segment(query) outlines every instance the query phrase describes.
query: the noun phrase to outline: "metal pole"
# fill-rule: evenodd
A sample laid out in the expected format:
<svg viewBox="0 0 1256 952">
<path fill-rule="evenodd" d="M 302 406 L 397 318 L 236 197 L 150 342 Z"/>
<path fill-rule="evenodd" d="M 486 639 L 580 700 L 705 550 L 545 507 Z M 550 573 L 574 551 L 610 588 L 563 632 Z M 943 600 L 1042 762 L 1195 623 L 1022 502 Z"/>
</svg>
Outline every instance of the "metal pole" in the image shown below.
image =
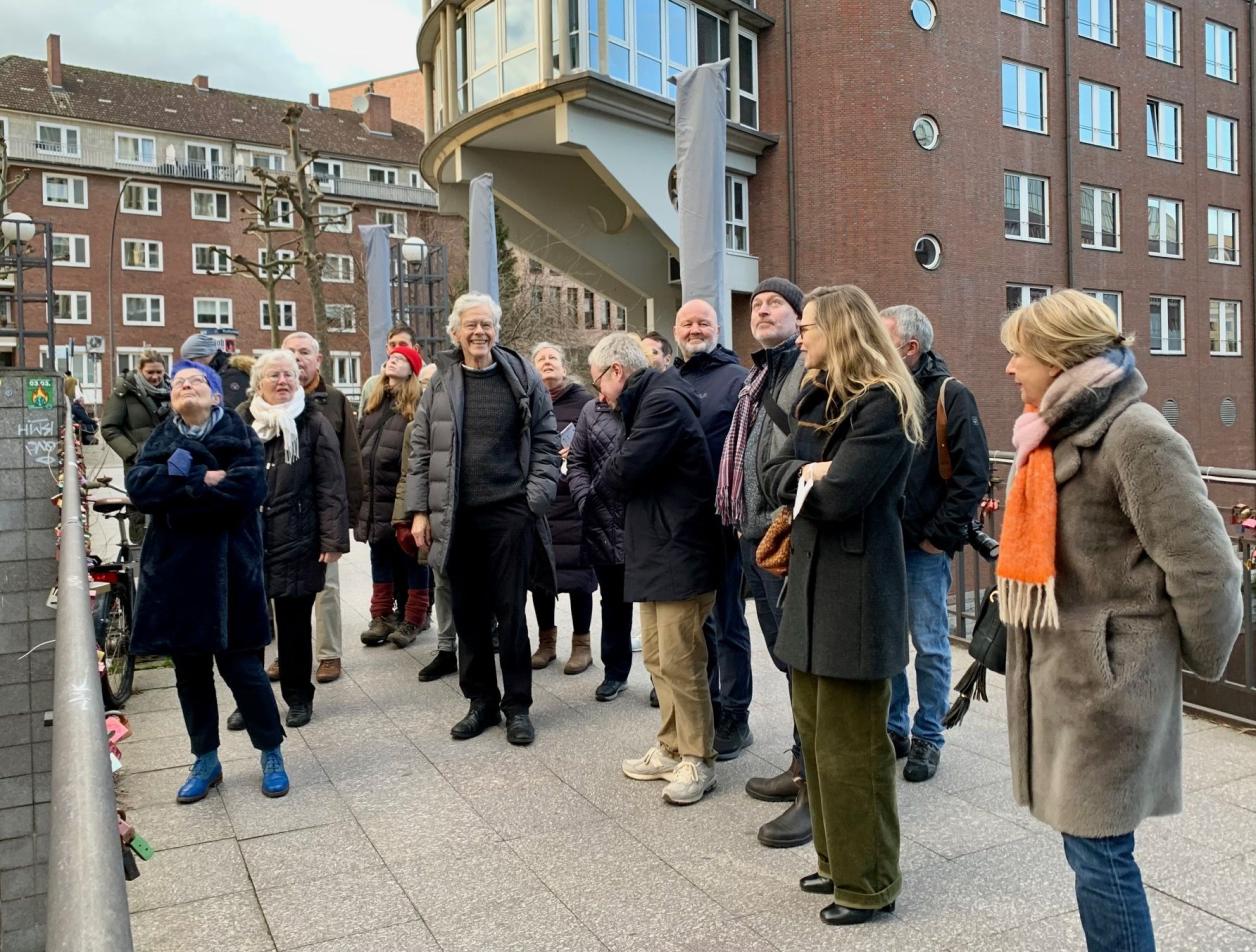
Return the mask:
<svg viewBox="0 0 1256 952">
<path fill-rule="evenodd" d="M 93 624 L 89 604 L 79 474 L 69 401 L 62 401 L 65 420 L 62 509 L 54 679 L 54 715 L 51 782 L 51 829 L 48 867 L 47 952 L 129 952 L 133 947 L 117 826 L 114 787 L 104 725 Z"/>
<path fill-rule="evenodd" d="M 107 277 L 107 300 L 109 343 L 108 347 L 110 364 L 102 374 L 101 388 L 104 395 L 107 378 L 105 374 L 113 375 L 109 371 L 117 368 L 118 364 L 114 341 L 114 309 L 113 286 L 114 260 L 116 244 L 116 226 L 122 197 L 128 184 L 133 180 L 129 176 L 121 181 L 112 218 Z M 112 389 L 112 381 L 109 381 L 110 392 Z"/>
</svg>

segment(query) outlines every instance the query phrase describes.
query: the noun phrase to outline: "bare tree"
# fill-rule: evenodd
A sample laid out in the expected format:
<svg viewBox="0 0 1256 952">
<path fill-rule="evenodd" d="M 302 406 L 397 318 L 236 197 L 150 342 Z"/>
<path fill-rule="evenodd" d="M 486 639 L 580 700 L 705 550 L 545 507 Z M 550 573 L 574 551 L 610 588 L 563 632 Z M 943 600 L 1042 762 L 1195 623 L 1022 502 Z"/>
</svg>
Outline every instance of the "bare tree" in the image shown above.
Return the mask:
<svg viewBox="0 0 1256 952">
<path fill-rule="evenodd" d="M 230 261 L 234 270 L 246 273 L 260 284 L 267 296 L 272 348 L 280 347 L 280 319 L 277 312 L 276 287 L 279 281 L 291 277 L 301 238 L 292 228 L 291 210 L 286 217 L 280 214 L 280 195 L 277 181 L 265 170 L 255 166 L 251 172 L 259 181 L 259 191 L 254 202 L 247 194 L 237 194 L 242 206 L 241 217 L 244 223 L 243 233 L 260 237 L 263 243 L 263 252 L 258 262 L 241 253 L 230 257 L 222 249 L 214 248 L 213 253 L 220 260 Z M 280 252 L 287 252 L 289 257 L 283 257 Z"/>
</svg>

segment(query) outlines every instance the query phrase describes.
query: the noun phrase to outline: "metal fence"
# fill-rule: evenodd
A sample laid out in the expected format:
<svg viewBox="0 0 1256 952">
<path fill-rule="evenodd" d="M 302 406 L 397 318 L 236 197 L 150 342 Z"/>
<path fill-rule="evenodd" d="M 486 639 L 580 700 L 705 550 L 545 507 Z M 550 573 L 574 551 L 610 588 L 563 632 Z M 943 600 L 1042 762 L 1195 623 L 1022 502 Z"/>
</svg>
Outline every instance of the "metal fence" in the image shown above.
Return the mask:
<svg viewBox="0 0 1256 952">
<path fill-rule="evenodd" d="M 1219 715 L 1256 725 L 1256 636 L 1253 573 L 1256 568 L 1256 530 L 1246 530 L 1232 523 L 1230 505 L 1218 505 L 1233 540 L 1237 557 L 1243 563 L 1242 592 L 1244 614 L 1242 630 L 1220 682 L 1208 682 L 1184 670 L 1184 703 L 1187 708 Z M 951 602 L 953 637 L 966 642 L 982 595 L 994 581 L 994 568 L 967 546 L 952 560 L 953 586 Z M 1014 456 L 1006 452 L 995 452 L 991 454 L 992 494 L 1001 507 L 983 517 L 985 532 L 999 537 L 1001 508 L 1005 500 L 1006 482 Z M 1256 471 L 1213 467 L 1205 467 L 1200 471 L 1212 495 L 1226 486 L 1229 493 L 1256 490 Z M 1256 491 L 1247 503 L 1256 508 Z"/>
<path fill-rule="evenodd" d="M 105 724 L 89 591 L 79 469 L 69 404 L 66 400 L 60 547 L 53 695 L 54 711 L 51 782 L 51 823 L 48 868 L 46 948 L 49 952 L 130 952 L 132 942 L 112 774 Z"/>
</svg>

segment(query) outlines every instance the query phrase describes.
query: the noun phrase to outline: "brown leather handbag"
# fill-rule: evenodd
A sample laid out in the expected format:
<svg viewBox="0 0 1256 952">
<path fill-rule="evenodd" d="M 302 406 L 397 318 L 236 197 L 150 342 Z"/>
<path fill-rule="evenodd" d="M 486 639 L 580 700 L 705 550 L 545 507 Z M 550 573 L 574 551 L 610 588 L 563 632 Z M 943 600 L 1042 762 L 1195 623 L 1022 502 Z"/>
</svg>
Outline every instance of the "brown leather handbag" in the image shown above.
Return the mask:
<svg viewBox="0 0 1256 952">
<path fill-rule="evenodd" d="M 760 568 L 772 574 L 782 577 L 788 575 L 790 555 L 790 537 L 792 525 L 792 513 L 790 508 L 783 506 L 777 510 L 770 525 L 756 550 L 756 561 Z"/>
</svg>

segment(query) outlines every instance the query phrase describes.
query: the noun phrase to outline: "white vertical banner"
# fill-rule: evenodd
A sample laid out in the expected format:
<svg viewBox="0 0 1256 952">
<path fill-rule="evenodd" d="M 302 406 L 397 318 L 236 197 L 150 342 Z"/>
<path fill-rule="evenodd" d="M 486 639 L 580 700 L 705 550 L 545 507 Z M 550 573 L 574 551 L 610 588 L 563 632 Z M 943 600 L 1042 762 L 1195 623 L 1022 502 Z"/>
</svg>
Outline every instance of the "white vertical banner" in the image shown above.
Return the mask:
<svg viewBox="0 0 1256 952">
<path fill-rule="evenodd" d="M 471 180 L 469 190 L 468 290 L 475 292 L 487 294 L 500 304 L 495 206 L 492 173 L 484 173 Z"/>
<path fill-rule="evenodd" d="M 390 280 L 390 265 L 391 251 L 389 239 L 389 227 L 384 225 L 364 225 L 358 227 L 363 247 L 363 267 L 367 292 L 368 318 L 368 333 L 370 345 L 370 362 L 367 368 L 379 368 L 387 358 L 387 336 L 394 321 Z"/>
</svg>

